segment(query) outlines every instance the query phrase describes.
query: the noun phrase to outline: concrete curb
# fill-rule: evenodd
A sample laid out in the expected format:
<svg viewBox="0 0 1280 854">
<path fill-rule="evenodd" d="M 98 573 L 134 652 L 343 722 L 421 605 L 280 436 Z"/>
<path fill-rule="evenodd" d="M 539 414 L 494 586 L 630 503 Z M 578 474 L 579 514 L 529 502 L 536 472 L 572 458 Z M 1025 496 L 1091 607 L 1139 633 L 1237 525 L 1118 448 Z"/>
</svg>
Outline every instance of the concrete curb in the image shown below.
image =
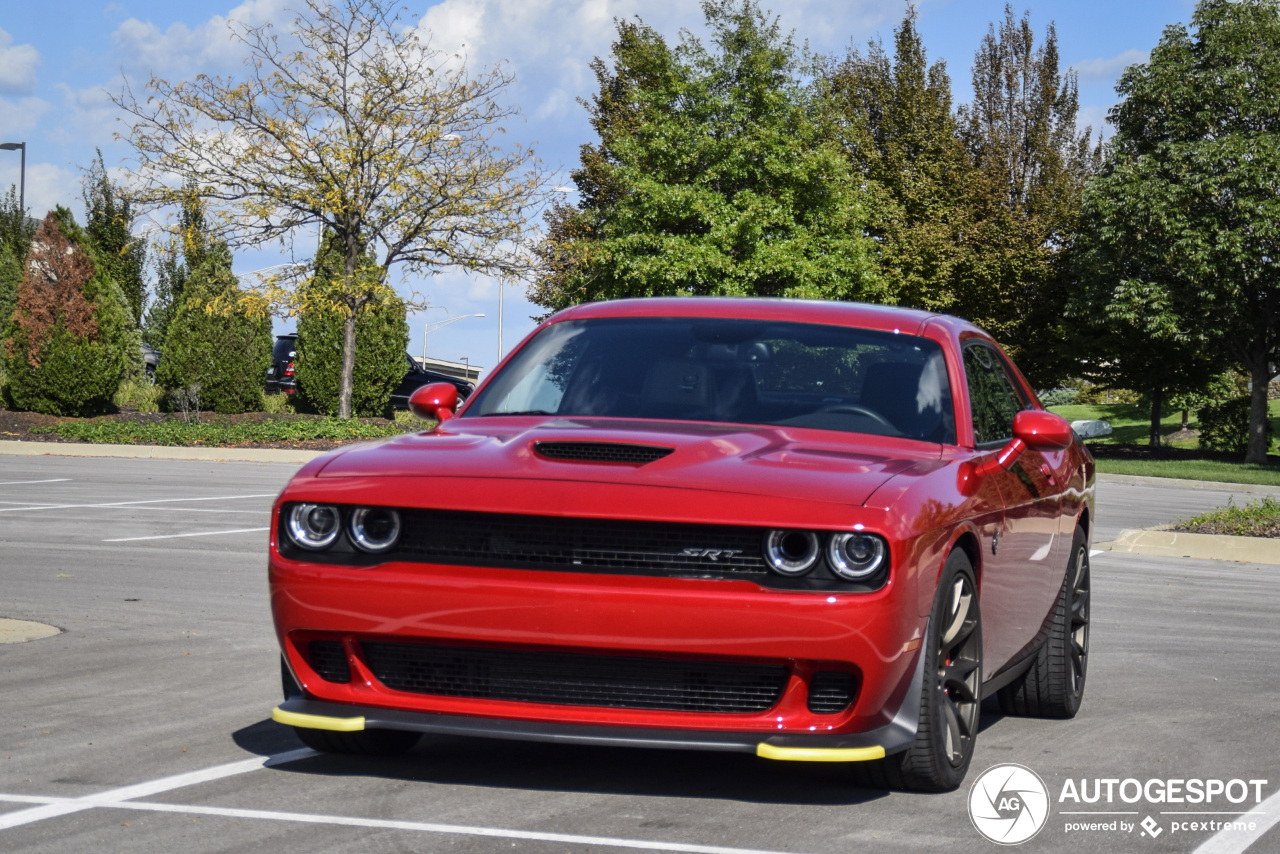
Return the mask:
<svg viewBox="0 0 1280 854">
<path fill-rule="evenodd" d="M 1096 478 L 1098 482 L 1111 482 L 1145 486 L 1220 491 L 1228 492 L 1269 495 L 1280 495 L 1280 486 L 1208 481 L 1155 477 L 1097 473 Z"/>
<path fill-rule="evenodd" d="M 0 442 L 0 454 L 35 456 L 107 457 L 152 459 L 303 464 L 327 452 L 285 449 L 221 448 L 132 445 L 102 445 L 96 444 L 5 440 Z"/>
<path fill-rule="evenodd" d="M 1187 533 L 1159 530 L 1125 529 L 1115 541 L 1094 545 L 1098 550 L 1132 554 L 1217 560 L 1280 566 L 1280 540 L 1268 538 Z"/>
</svg>

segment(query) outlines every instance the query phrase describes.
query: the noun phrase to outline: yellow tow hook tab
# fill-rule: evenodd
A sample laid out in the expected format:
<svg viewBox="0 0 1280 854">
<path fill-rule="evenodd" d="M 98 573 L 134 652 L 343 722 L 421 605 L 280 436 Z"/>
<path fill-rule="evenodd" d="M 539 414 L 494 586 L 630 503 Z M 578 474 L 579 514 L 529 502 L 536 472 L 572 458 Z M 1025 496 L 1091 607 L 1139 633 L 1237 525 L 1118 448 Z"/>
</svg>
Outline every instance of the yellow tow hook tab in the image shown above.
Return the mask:
<svg viewBox="0 0 1280 854">
<path fill-rule="evenodd" d="M 879 760 L 885 757 L 885 749 L 880 746 L 857 748 L 810 748 L 780 747 L 764 743 L 758 743 L 756 752 L 759 757 L 768 759 L 788 761 L 833 762 L 853 762 Z"/>
<path fill-rule="evenodd" d="M 272 719 L 279 723 L 291 726 L 340 732 L 350 732 L 361 731 L 365 729 L 365 720 L 364 716 L 344 718 L 315 715 L 287 711 L 277 707 L 272 710 Z"/>
</svg>

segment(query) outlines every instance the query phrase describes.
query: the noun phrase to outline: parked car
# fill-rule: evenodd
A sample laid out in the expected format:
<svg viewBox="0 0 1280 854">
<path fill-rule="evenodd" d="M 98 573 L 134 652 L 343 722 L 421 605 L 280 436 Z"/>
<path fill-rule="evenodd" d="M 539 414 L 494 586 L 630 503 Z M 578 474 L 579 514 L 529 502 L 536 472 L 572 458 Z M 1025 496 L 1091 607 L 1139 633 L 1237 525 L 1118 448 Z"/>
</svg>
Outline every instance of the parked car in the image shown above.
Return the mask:
<svg viewBox="0 0 1280 854">
<path fill-rule="evenodd" d="M 394 408 L 401 409 L 408 408 L 410 396 L 419 388 L 434 383 L 448 383 L 454 386 L 460 400 L 466 400 L 475 389 L 474 383 L 464 379 L 420 367 L 412 357 L 406 354 L 407 372 L 398 387 L 392 392 L 391 403 Z"/>
<path fill-rule="evenodd" d="M 140 345 L 144 371 L 144 377 L 148 383 L 154 383 L 156 370 L 160 360 L 161 354 L 159 350 L 144 343 Z"/>
<path fill-rule="evenodd" d="M 271 358 L 271 363 L 267 370 L 265 388 L 267 393 L 295 394 L 297 390 L 295 371 L 297 333 L 287 333 L 276 337 Z"/>
<path fill-rule="evenodd" d="M 890 307 L 803 301 L 684 298 L 607 302 L 572 307 L 541 325 L 460 409 L 453 385 L 426 385 L 412 396 L 411 409 L 440 423 L 428 431 L 333 452 L 302 467 L 274 505 L 269 560 L 271 603 L 282 655 L 285 700 L 272 715 L 318 751 L 385 754 L 409 750 L 422 732 L 640 747 L 741 751 L 776 760 L 860 762 L 878 784 L 921 790 L 954 790 L 965 776 L 978 734 L 980 701 L 995 693 L 1006 713 L 1053 718 L 1073 717 L 1083 697 L 1089 652 L 1090 532 L 1094 523 L 1093 459 L 1062 418 L 1047 412 L 991 336 L 961 319 Z"/>
<path fill-rule="evenodd" d="M 475 389 L 474 383 L 438 372 L 423 369 L 406 353 L 406 374 L 391 395 L 391 403 L 394 408 L 407 409 L 409 396 L 417 389 L 431 383 L 448 382 L 455 387 L 460 399 L 465 400 Z M 294 394 L 297 390 L 295 371 L 297 339 L 296 332 L 277 336 L 272 355 L 271 364 L 267 371 L 265 389 L 268 393 Z"/>
</svg>

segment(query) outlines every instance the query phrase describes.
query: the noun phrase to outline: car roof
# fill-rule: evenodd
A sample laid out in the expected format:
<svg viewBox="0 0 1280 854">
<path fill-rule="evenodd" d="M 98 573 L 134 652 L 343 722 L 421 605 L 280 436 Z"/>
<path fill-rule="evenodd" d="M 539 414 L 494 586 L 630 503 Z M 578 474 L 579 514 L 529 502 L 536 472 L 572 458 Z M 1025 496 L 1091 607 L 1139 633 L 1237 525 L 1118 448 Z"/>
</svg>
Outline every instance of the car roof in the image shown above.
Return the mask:
<svg viewBox="0 0 1280 854">
<path fill-rule="evenodd" d="M 634 317 L 709 317 L 820 323 L 918 334 L 929 321 L 945 317 L 918 309 L 862 303 L 814 300 L 725 297 L 668 297 L 627 299 L 578 305 L 557 314 L 552 321 L 575 319 Z"/>
</svg>

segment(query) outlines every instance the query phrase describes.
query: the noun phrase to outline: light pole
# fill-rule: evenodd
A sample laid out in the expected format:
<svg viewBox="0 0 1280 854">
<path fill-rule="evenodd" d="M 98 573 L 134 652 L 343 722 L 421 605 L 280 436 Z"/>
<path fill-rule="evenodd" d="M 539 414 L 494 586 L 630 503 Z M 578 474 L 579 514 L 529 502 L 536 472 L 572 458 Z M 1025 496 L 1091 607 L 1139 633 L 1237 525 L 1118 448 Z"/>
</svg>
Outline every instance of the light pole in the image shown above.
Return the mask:
<svg viewBox="0 0 1280 854">
<path fill-rule="evenodd" d="M 19 150 L 21 154 L 20 179 L 20 214 L 24 222 L 26 217 L 25 208 L 25 158 L 26 142 L 6 142 L 0 144 L 0 150 Z"/>
<path fill-rule="evenodd" d="M 478 313 L 474 314 L 469 314 L 424 324 L 424 332 L 423 353 L 422 357 L 424 369 L 427 351 L 427 342 L 429 333 L 460 320 L 475 317 L 485 317 L 485 313 Z"/>
<path fill-rule="evenodd" d="M 469 357 L 464 355 L 459 357 L 463 362 L 465 366 L 464 375 L 465 373 L 465 378 L 469 381 L 471 380 L 470 373 Z"/>
</svg>

